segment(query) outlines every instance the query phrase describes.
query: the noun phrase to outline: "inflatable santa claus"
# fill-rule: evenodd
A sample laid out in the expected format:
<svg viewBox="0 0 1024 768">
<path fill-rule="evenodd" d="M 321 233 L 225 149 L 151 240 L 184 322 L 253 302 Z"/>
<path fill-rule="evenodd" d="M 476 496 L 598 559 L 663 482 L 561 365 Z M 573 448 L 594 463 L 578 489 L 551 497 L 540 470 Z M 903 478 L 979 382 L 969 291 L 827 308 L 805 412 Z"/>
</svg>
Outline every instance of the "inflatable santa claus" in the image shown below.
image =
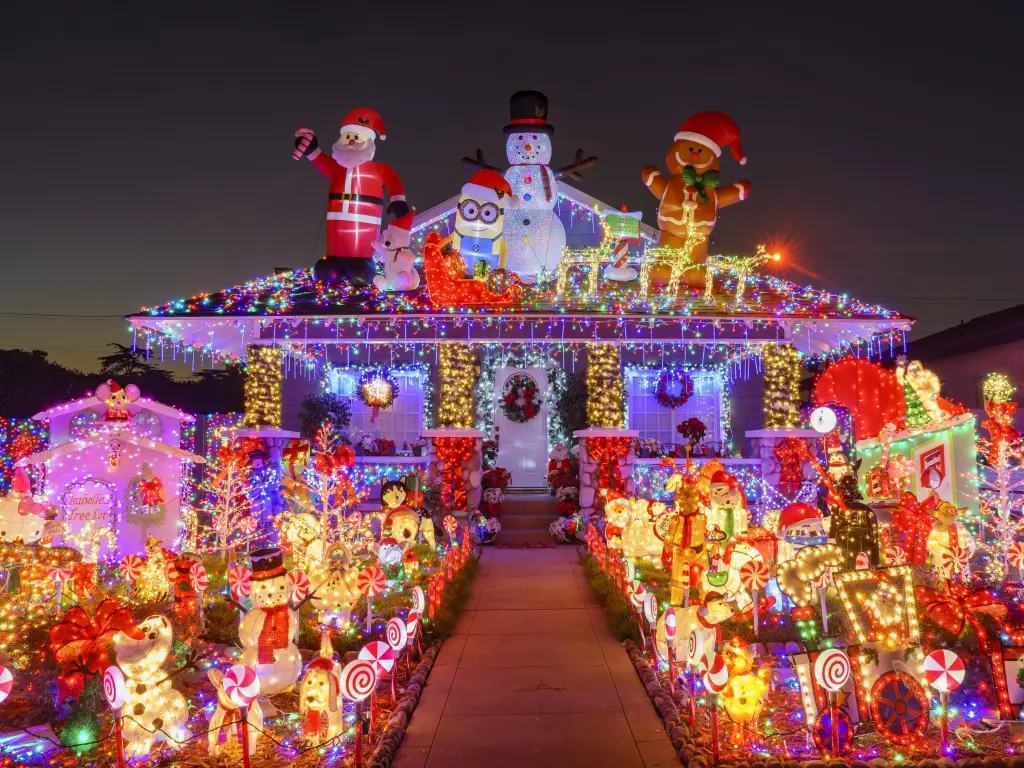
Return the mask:
<svg viewBox="0 0 1024 768">
<path fill-rule="evenodd" d="M 315 272 L 317 279 L 326 282 L 346 280 L 359 285 L 370 284 L 375 274 L 373 244 L 380 232 L 385 190 L 391 199 L 386 211 L 390 215 L 402 217 L 410 211 L 398 173 L 388 165 L 373 161 L 376 140 L 385 140 L 384 124 L 379 114 L 371 108 L 361 107 L 348 113 L 344 119 L 339 140 L 334 143 L 329 156 L 322 152 L 315 134 L 310 128 L 300 128 L 296 133 L 294 158 L 307 157 L 330 181 L 328 210 L 326 215 L 327 233 L 327 255 L 316 263 Z"/>
</svg>

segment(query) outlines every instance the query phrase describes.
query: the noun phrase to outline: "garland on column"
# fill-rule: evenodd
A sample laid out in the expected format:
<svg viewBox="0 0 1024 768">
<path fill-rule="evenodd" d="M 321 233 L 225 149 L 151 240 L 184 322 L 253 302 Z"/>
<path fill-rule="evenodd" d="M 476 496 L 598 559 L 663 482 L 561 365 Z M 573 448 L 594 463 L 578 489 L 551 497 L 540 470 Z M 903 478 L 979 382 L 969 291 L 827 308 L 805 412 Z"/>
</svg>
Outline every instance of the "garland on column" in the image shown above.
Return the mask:
<svg viewBox="0 0 1024 768">
<path fill-rule="evenodd" d="M 245 371 L 244 397 L 245 407 L 245 425 L 252 427 L 281 427 L 281 407 L 283 376 L 282 362 L 283 352 L 280 347 L 261 345 L 248 345 L 247 350 L 247 363 Z"/>
<path fill-rule="evenodd" d="M 446 438 L 434 438 L 434 444 L 439 462 L 443 463 L 444 467 L 441 480 L 442 508 L 448 511 L 467 509 L 465 484 L 462 471 L 465 465 L 472 456 L 474 449 L 474 438 L 464 437 L 448 437 Z"/>
<path fill-rule="evenodd" d="M 590 456 L 598 465 L 598 489 L 624 491 L 625 485 L 621 473 L 618 459 L 625 458 L 632 449 L 632 438 L 626 437 L 587 437 L 586 444 Z"/>
<path fill-rule="evenodd" d="M 440 373 L 439 397 L 437 413 L 437 427 L 473 428 L 473 391 L 479 371 L 474 350 L 469 345 L 453 343 L 439 345 L 438 356 Z"/>
<path fill-rule="evenodd" d="M 791 344 L 782 344 L 767 347 L 763 353 L 764 373 L 764 428 L 769 429 L 794 429 L 798 427 L 800 416 L 800 375 L 801 361 L 799 351 Z"/>
<path fill-rule="evenodd" d="M 603 345 L 593 344 L 588 346 L 587 389 L 587 413 L 590 427 L 598 427 L 620 429 L 625 427 L 625 412 L 623 406 L 623 378 L 621 361 L 618 346 L 610 344 Z"/>
</svg>

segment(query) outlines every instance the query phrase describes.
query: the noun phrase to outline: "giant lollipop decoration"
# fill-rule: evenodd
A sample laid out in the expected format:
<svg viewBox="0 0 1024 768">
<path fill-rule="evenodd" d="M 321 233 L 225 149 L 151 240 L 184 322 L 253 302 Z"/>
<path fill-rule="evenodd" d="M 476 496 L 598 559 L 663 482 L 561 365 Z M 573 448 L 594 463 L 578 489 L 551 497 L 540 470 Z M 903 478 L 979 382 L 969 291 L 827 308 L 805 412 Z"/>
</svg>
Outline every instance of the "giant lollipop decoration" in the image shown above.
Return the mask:
<svg viewBox="0 0 1024 768">
<path fill-rule="evenodd" d="M 851 672 L 851 666 L 849 658 L 846 653 L 838 649 L 833 648 L 824 651 L 818 656 L 814 664 L 813 673 L 816 680 L 828 693 L 831 715 L 831 722 L 836 725 L 839 721 L 838 712 L 837 695 L 849 679 Z M 832 752 L 835 757 L 840 754 L 839 735 L 839 727 L 832 727 Z"/>
<path fill-rule="evenodd" d="M 287 579 L 289 587 L 289 600 L 294 603 L 301 603 L 309 594 L 311 584 L 309 578 L 301 571 L 291 571 L 287 573 Z"/>
<path fill-rule="evenodd" d="M 0 666 L 0 703 L 7 699 L 13 689 L 13 676 L 10 670 L 6 667 Z"/>
<path fill-rule="evenodd" d="M 374 673 L 378 680 L 388 675 L 394 667 L 396 662 L 396 654 L 387 642 L 379 641 L 371 641 L 360 650 L 358 658 L 371 662 L 374 666 Z M 371 693 L 370 730 L 375 730 L 376 714 L 376 685 Z M 394 690 L 394 676 L 392 676 L 392 687 Z"/>
<path fill-rule="evenodd" d="M 449 514 L 444 517 L 442 523 L 443 528 L 448 535 L 450 540 L 454 542 L 454 538 L 458 528 L 458 523 L 456 518 Z"/>
<path fill-rule="evenodd" d="M 102 682 L 104 696 L 114 715 L 115 727 L 115 743 L 117 754 L 118 768 L 124 768 L 124 748 L 121 709 L 127 697 L 127 688 L 125 679 L 119 667 L 110 665 L 104 672 Z"/>
<path fill-rule="evenodd" d="M 339 683 L 342 696 L 351 700 L 356 704 L 357 720 L 355 731 L 355 766 L 361 766 L 361 702 L 373 693 L 376 687 L 377 679 L 373 662 L 363 659 L 356 659 L 351 661 L 343 668 Z"/>
<path fill-rule="evenodd" d="M 759 634 L 759 591 L 765 589 L 770 578 L 770 572 L 768 566 L 760 559 L 753 559 L 747 561 L 740 569 L 739 575 L 741 583 L 744 587 L 752 592 L 753 602 L 753 616 L 755 637 Z"/>
<path fill-rule="evenodd" d="M 1007 549 L 1007 559 L 1010 565 L 1020 571 L 1024 571 L 1024 543 L 1020 542 L 1015 542 Z"/>
<path fill-rule="evenodd" d="M 239 708 L 243 748 L 242 753 L 245 768 L 250 768 L 248 721 L 248 707 L 258 698 L 260 691 L 260 682 L 255 670 L 251 667 L 241 664 L 235 664 L 225 672 L 223 680 L 223 692 L 233 704 Z"/>
<path fill-rule="evenodd" d="M 957 654 L 947 650 L 939 649 L 928 654 L 922 665 L 922 670 L 925 678 L 929 685 L 939 693 L 941 706 L 940 725 L 940 731 L 942 739 L 942 749 L 944 756 L 949 752 L 948 733 L 948 699 L 949 693 L 959 687 L 965 679 L 966 671 L 964 663 Z"/>
<path fill-rule="evenodd" d="M 138 555 L 132 554 L 127 554 L 121 561 L 119 565 L 119 571 L 121 576 L 129 585 L 129 591 L 136 580 L 141 576 L 144 566 L 144 562 Z"/>
<path fill-rule="evenodd" d="M 372 598 L 386 589 L 386 577 L 382 569 L 376 566 L 371 566 L 360 572 L 356 579 L 357 590 L 366 597 L 367 607 L 366 632 L 370 631 L 372 627 Z"/>
<path fill-rule="evenodd" d="M 709 650 L 702 655 L 699 664 L 702 674 L 702 679 L 706 689 L 712 694 L 711 711 L 713 763 L 717 764 L 719 760 L 720 742 L 718 715 L 718 693 L 724 690 L 728 683 L 729 673 L 723 658 L 713 650 Z"/>
<path fill-rule="evenodd" d="M 59 609 L 61 605 L 62 597 L 62 588 L 63 582 L 73 577 L 74 571 L 72 568 L 62 567 L 51 567 L 46 570 L 47 577 L 55 581 L 56 589 L 55 605 Z"/>
<path fill-rule="evenodd" d="M 228 570 L 228 583 L 232 598 L 237 602 L 250 595 L 252 584 L 252 572 L 249 568 L 242 566 L 234 566 Z"/>
<path fill-rule="evenodd" d="M 399 653 L 404 650 L 408 643 L 408 631 L 406 623 L 400 618 L 394 617 L 387 622 L 386 629 L 386 638 L 389 645 L 395 653 Z"/>
</svg>

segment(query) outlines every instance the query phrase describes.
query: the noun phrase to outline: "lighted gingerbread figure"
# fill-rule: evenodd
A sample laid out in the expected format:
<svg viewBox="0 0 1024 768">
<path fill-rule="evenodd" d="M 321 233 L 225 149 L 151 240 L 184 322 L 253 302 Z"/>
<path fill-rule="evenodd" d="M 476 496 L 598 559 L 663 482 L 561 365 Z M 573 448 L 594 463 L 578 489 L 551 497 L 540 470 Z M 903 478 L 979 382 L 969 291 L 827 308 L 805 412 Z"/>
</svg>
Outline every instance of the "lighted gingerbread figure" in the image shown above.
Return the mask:
<svg viewBox="0 0 1024 768">
<path fill-rule="evenodd" d="M 937 504 L 932 513 L 935 519 L 927 539 L 927 548 L 934 569 L 942 576 L 948 578 L 953 575 L 949 567 L 950 558 L 943 556 L 950 554 L 955 546 L 967 554 L 968 559 L 973 556 L 976 549 L 976 541 L 959 519 L 966 509 L 959 509 L 953 504 L 944 501 Z"/>
<path fill-rule="evenodd" d="M 683 123 L 666 155 L 666 162 L 670 175 L 668 179 L 654 166 L 646 166 L 642 171 L 642 181 L 660 201 L 657 218 L 660 231 L 659 245 L 680 248 L 686 243 L 688 232 L 684 208 L 693 208 L 693 224 L 706 238 L 689 252 L 691 260 L 701 264 L 707 259 L 709 238 L 716 224 L 719 209 L 747 199 L 752 185 L 746 180 L 723 185 L 720 179 L 719 162 L 723 149 L 728 145 L 737 163 L 746 164 L 746 157 L 742 154 L 739 128 L 729 116 L 721 112 L 709 111 L 693 115 Z M 687 276 L 694 283 L 693 275 L 703 275 L 703 269 Z"/>
<path fill-rule="evenodd" d="M 130 419 L 129 404 L 139 399 L 141 393 L 137 385 L 129 385 L 123 388 L 111 379 L 100 385 L 95 389 L 95 396 L 106 404 L 108 409 L 104 415 L 104 420 L 108 422 L 126 422 Z"/>
</svg>

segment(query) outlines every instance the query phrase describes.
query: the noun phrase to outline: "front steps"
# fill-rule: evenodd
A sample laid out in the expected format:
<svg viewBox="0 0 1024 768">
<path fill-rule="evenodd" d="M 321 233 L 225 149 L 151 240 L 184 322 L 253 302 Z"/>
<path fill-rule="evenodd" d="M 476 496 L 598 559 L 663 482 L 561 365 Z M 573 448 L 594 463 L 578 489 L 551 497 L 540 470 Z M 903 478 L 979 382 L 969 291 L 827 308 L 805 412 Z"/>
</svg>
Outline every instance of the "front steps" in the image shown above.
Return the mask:
<svg viewBox="0 0 1024 768">
<path fill-rule="evenodd" d="M 503 512 L 500 518 L 502 529 L 494 542 L 499 545 L 516 545 L 537 543 L 549 544 L 554 543 L 548 528 L 559 516 L 557 510 L 558 501 L 546 489 L 542 491 L 511 491 L 506 493 L 502 506 Z"/>
</svg>

